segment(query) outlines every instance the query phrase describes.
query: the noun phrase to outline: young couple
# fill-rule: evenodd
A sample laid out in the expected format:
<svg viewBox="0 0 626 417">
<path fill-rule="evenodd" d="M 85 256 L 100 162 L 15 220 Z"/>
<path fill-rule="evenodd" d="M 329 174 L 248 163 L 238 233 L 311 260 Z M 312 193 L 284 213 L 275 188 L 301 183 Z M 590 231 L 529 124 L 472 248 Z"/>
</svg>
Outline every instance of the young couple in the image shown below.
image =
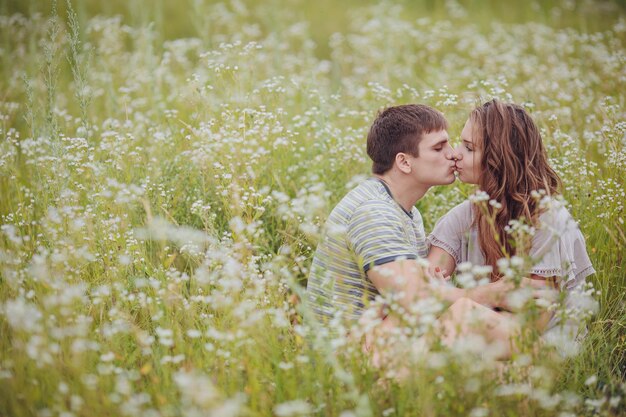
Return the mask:
<svg viewBox="0 0 626 417">
<path fill-rule="evenodd" d="M 307 302 L 319 321 L 326 324 L 336 313 L 349 322 L 357 322 L 377 295 L 392 292 L 400 296 L 398 303 L 410 312 L 410 305 L 420 298 L 435 294 L 451 304 L 441 318 L 445 341 L 451 342 L 470 327 L 465 322 L 471 314 L 484 324 L 479 331 L 489 342 L 504 342 L 503 358 L 510 355 L 510 341 L 519 329 L 515 316 L 515 309 L 507 302 L 507 294 L 516 288 L 510 280 L 501 278 L 506 271 L 498 269 L 498 260 L 508 256 L 530 256 L 536 263 L 526 270 L 521 285 L 536 291 L 546 289 L 549 282 L 556 282 L 559 289 L 568 292 L 580 287 L 594 271 L 586 251 L 584 238 L 568 211 L 563 206 L 545 207 L 540 205 L 538 190 L 552 197 L 559 192 L 560 179 L 550 167 L 538 128 L 525 110 L 520 106 L 492 100 L 472 111 L 461 133 L 462 142 L 455 150 L 450 146 L 446 120 L 441 113 L 425 105 L 404 105 L 388 108 L 379 113 L 370 129 L 367 140 L 367 152 L 373 163 L 373 176 L 348 193 L 332 211 L 327 221 L 325 235 L 318 245 L 307 286 Z M 455 181 L 455 170 L 461 181 L 477 185 L 492 201 L 479 207 L 469 201 L 462 202 L 440 219 L 430 235 L 426 237 L 421 216 L 415 205 L 432 186 L 450 184 Z M 442 280 L 464 262 L 492 267 L 491 282 L 471 289 L 456 288 L 450 285 L 433 285 L 433 281 Z M 534 235 L 516 248 L 509 233 L 509 221 L 519 219 L 536 228 Z M 558 318 L 546 309 L 535 323 L 541 333 L 557 326 Z M 429 259 L 430 272 L 420 265 L 418 259 Z M 395 326 L 392 318 L 382 326 Z"/>
</svg>

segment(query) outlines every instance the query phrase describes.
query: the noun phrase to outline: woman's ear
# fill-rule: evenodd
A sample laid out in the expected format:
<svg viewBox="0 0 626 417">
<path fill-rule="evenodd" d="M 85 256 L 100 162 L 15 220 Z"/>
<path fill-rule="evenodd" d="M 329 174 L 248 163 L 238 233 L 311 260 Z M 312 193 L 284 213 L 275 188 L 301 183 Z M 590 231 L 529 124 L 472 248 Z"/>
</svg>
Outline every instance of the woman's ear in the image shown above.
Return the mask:
<svg viewBox="0 0 626 417">
<path fill-rule="evenodd" d="M 397 153 L 395 159 L 395 164 L 398 169 L 402 172 L 407 174 L 411 172 L 412 169 L 408 155 L 404 153 Z"/>
</svg>

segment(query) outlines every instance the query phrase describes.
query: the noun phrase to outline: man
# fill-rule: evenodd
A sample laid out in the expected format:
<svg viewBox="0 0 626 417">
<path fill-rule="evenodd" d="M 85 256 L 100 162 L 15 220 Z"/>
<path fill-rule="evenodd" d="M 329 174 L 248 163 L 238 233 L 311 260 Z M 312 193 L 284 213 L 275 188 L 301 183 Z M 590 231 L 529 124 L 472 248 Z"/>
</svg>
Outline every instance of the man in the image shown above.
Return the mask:
<svg viewBox="0 0 626 417">
<path fill-rule="evenodd" d="M 400 303 L 407 306 L 417 297 L 424 284 L 423 272 L 415 260 L 427 257 L 428 250 L 421 216 L 414 204 L 433 186 L 453 183 L 455 162 L 447 131 L 447 121 L 441 113 L 425 105 L 410 104 L 387 108 L 379 113 L 370 129 L 367 140 L 367 152 L 373 163 L 372 167 L 373 177 L 363 182 L 345 196 L 332 211 L 326 223 L 326 231 L 315 253 L 307 286 L 307 301 L 319 320 L 325 322 L 337 312 L 347 321 L 356 321 L 374 298 L 382 292 L 394 291 L 403 295 Z"/>
</svg>

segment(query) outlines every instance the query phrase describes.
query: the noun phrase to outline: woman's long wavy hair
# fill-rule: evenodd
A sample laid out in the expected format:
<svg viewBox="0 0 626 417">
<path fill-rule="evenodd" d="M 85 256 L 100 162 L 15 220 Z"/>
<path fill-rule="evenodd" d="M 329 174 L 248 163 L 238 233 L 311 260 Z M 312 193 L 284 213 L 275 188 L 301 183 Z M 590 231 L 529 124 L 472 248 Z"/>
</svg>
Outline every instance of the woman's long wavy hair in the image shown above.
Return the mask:
<svg viewBox="0 0 626 417">
<path fill-rule="evenodd" d="M 487 210 L 476 210 L 475 225 L 478 229 L 479 243 L 487 265 L 493 266 L 492 280 L 497 280 L 500 275 L 497 271 L 496 261 L 506 255 L 526 255 L 530 248 L 530 241 L 522 248 L 515 248 L 513 243 L 507 236 L 505 228 L 511 220 L 522 220 L 535 226 L 540 213 L 537 199 L 531 196 L 532 191 L 545 190 L 548 195 L 556 194 L 561 186 L 560 178 L 549 165 L 546 151 L 538 128 L 530 116 L 521 106 L 492 100 L 474 109 L 470 115 L 473 137 L 482 151 L 481 170 L 478 181 L 479 188 L 488 194 L 491 199 L 501 203 L 501 208 L 497 209 L 491 205 L 487 205 Z"/>
</svg>

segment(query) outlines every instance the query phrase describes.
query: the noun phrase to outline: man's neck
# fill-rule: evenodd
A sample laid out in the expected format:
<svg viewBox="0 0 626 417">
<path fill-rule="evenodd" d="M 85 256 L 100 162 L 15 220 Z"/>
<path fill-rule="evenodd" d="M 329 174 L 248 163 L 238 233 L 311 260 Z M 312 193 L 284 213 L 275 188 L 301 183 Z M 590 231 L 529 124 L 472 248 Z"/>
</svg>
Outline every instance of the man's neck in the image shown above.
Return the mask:
<svg viewBox="0 0 626 417">
<path fill-rule="evenodd" d="M 380 175 L 373 175 L 377 178 L 381 179 L 388 186 L 395 201 L 408 212 L 410 212 L 420 198 L 421 199 L 430 187 L 422 185 L 409 184 L 391 173 L 388 173 Z"/>
</svg>

